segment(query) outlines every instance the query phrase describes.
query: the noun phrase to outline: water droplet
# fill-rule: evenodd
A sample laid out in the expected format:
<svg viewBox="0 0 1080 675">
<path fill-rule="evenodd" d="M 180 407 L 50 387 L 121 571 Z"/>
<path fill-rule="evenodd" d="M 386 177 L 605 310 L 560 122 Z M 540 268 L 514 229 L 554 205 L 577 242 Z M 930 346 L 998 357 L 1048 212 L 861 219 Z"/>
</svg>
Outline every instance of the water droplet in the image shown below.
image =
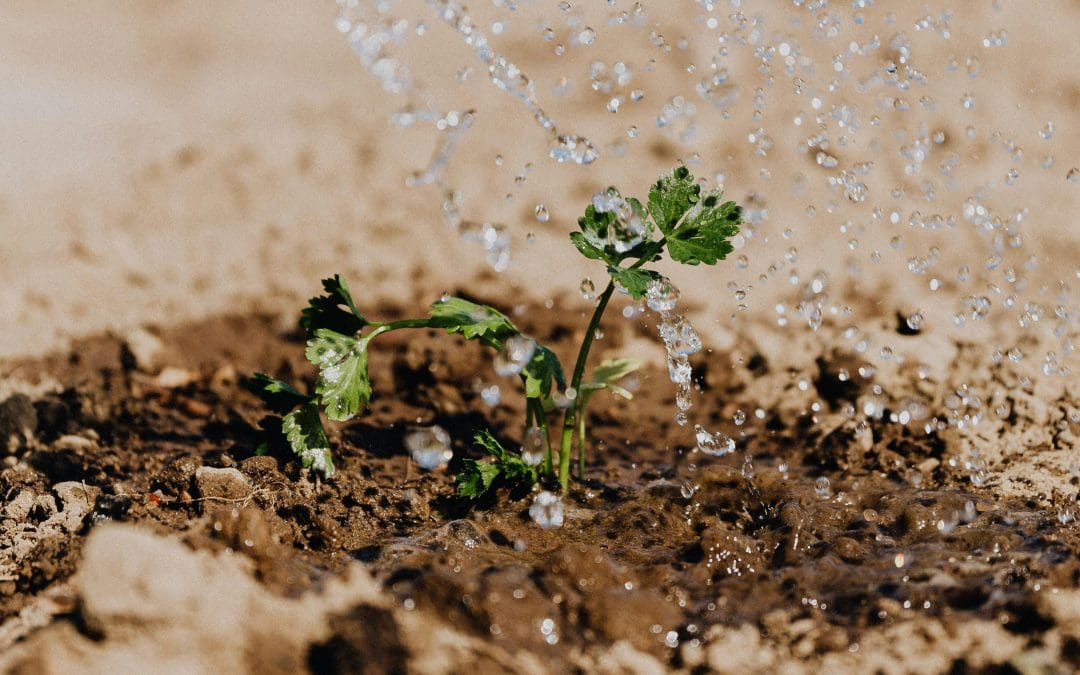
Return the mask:
<svg viewBox="0 0 1080 675">
<path fill-rule="evenodd" d="M 595 40 L 595 31 L 590 27 L 585 27 L 578 35 L 579 42 L 586 45 L 591 45 Z"/>
<path fill-rule="evenodd" d="M 406 435 L 404 440 L 406 447 L 410 452 L 414 461 L 422 468 L 429 470 L 435 469 L 448 463 L 453 457 L 453 452 L 450 448 L 450 435 L 438 425 L 418 430 Z"/>
<path fill-rule="evenodd" d="M 815 480 L 814 487 L 815 492 L 819 498 L 826 499 L 830 498 L 832 496 L 832 492 L 830 480 L 826 476 L 821 476 Z"/>
<path fill-rule="evenodd" d="M 923 315 L 920 310 L 916 310 L 911 314 L 906 317 L 905 322 L 909 329 L 916 332 L 921 330 L 924 320 Z"/>
<path fill-rule="evenodd" d="M 692 407 L 692 402 L 691 393 L 689 385 L 681 385 L 677 388 L 676 397 L 676 406 L 680 412 L 684 412 Z"/>
<path fill-rule="evenodd" d="M 547 529 L 559 527 L 564 523 L 564 512 L 562 499 L 559 495 L 546 491 L 541 491 L 534 499 L 529 509 L 530 518 L 541 527 Z"/>
<path fill-rule="evenodd" d="M 692 369 L 686 356 L 673 355 L 669 355 L 668 360 L 669 376 L 672 382 L 678 385 L 689 385 L 692 375 Z"/>
<path fill-rule="evenodd" d="M 498 384 L 493 384 L 490 386 L 481 388 L 480 395 L 485 404 L 492 407 L 497 406 L 501 400 L 501 392 Z"/>
<path fill-rule="evenodd" d="M 1067 182 L 1074 184 L 1080 183 L 1080 168 L 1075 167 L 1070 169 L 1066 176 Z"/>
<path fill-rule="evenodd" d="M 531 359 L 536 349 L 536 343 L 533 339 L 520 335 L 515 335 L 506 340 L 502 348 L 496 354 L 494 361 L 494 368 L 496 373 L 501 376 L 519 375 Z"/>
<path fill-rule="evenodd" d="M 544 433 L 542 429 L 533 425 L 526 431 L 521 448 L 521 456 L 523 461 L 527 464 L 535 466 L 540 464 L 546 457 Z"/>
<path fill-rule="evenodd" d="M 659 332 L 669 353 L 684 357 L 692 355 L 702 350 L 702 342 L 692 325 L 683 316 L 676 316 L 670 320 L 664 319 L 660 324 Z"/>
<path fill-rule="evenodd" d="M 678 289 L 665 277 L 661 277 L 650 282 L 646 290 L 646 301 L 648 306 L 655 311 L 660 312 L 670 312 L 676 308 L 680 294 Z"/>
<path fill-rule="evenodd" d="M 595 286 L 591 278 L 586 277 L 580 284 L 580 290 L 582 298 L 586 301 L 591 301 L 595 300 L 597 296 L 595 290 Z"/>
<path fill-rule="evenodd" d="M 545 205 L 541 203 L 536 205 L 534 213 L 535 213 L 535 217 L 538 222 L 545 223 L 550 220 L 550 215 Z"/>
<path fill-rule="evenodd" d="M 722 432 L 712 433 L 705 429 L 700 425 L 695 425 L 695 431 L 697 444 L 696 449 L 700 452 L 714 456 L 723 456 L 734 451 L 735 447 L 735 441 Z"/>
<path fill-rule="evenodd" d="M 559 163 L 571 162 L 584 165 L 593 163 L 598 157 L 598 153 L 590 141 L 586 138 L 574 135 L 558 135 L 549 147 L 549 156 Z"/>
<path fill-rule="evenodd" d="M 752 480 L 755 476 L 755 469 L 753 465 L 752 460 L 748 453 L 745 457 L 741 470 L 741 474 L 745 480 Z"/>
</svg>

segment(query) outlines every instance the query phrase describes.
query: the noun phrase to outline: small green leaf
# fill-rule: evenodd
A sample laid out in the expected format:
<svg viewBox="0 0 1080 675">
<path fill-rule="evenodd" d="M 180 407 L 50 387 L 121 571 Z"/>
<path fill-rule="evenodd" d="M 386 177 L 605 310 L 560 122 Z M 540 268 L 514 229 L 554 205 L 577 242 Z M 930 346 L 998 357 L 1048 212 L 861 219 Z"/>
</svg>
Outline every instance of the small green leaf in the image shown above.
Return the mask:
<svg viewBox="0 0 1080 675">
<path fill-rule="evenodd" d="M 476 460 L 466 459 L 463 463 L 462 469 L 455 477 L 459 496 L 476 500 L 488 491 L 500 473 L 500 469 L 496 465 Z"/>
<path fill-rule="evenodd" d="M 293 451 L 300 457 L 302 466 L 320 473 L 326 478 L 330 478 L 335 472 L 327 437 L 320 418 L 317 406 L 313 403 L 309 403 L 282 418 L 282 430 Z"/>
<path fill-rule="evenodd" d="M 268 408 L 279 413 L 284 413 L 309 401 L 310 397 L 301 393 L 289 384 L 271 377 L 263 373 L 254 373 L 245 383 L 246 388 L 260 397 Z"/>
<path fill-rule="evenodd" d="M 307 343 L 306 358 L 320 369 L 320 374 L 316 384 L 316 392 L 330 419 L 337 421 L 346 421 L 356 414 L 370 401 L 371 389 L 367 367 L 367 345 L 374 333 L 362 338 L 344 335 L 328 329 L 318 329 Z"/>
<path fill-rule="evenodd" d="M 550 394 L 553 381 L 561 390 L 566 388 L 565 376 L 560 361 L 553 351 L 543 345 L 537 344 L 532 358 L 523 371 L 525 379 L 525 394 L 527 398 L 547 398 Z"/>
<path fill-rule="evenodd" d="M 612 266 L 607 269 L 614 280 L 624 288 L 633 299 L 638 300 L 644 297 L 650 283 L 660 277 L 659 273 L 651 270 L 623 268 Z"/>
<path fill-rule="evenodd" d="M 685 264 L 696 265 L 700 263 L 711 265 L 724 258 L 734 250 L 729 238 L 738 234 L 741 221 L 741 210 L 734 201 L 721 202 L 722 192 L 718 190 L 705 195 L 690 211 L 674 231 L 665 235 L 668 251 L 672 259 Z"/>
<path fill-rule="evenodd" d="M 597 211 L 594 205 L 590 203 L 586 208 L 584 215 L 578 219 L 579 228 L 586 238 L 595 246 L 597 242 L 605 242 L 608 238 L 608 228 L 612 226 L 616 220 L 616 214 L 610 211 L 602 212 Z"/>
<path fill-rule="evenodd" d="M 607 359 L 600 363 L 593 371 L 593 382 L 599 384 L 606 385 L 616 381 L 639 369 L 642 364 L 640 360 L 632 358 L 620 358 L 616 359 Z"/>
<path fill-rule="evenodd" d="M 607 261 L 607 256 L 601 249 L 592 245 L 581 232 L 574 232 L 570 234 L 571 240 L 575 247 L 587 258 L 595 260 L 602 260 Z"/>
<path fill-rule="evenodd" d="M 669 174 L 660 178 L 651 188 L 648 199 L 648 209 L 655 223 L 665 235 L 669 234 L 680 220 L 699 199 L 700 187 L 684 165 L 676 168 Z"/>
<path fill-rule="evenodd" d="M 500 348 L 502 340 L 519 333 L 510 319 L 492 307 L 471 302 L 460 298 L 452 297 L 434 302 L 430 308 L 430 326 L 445 328 L 450 333 L 460 333 L 467 339 L 480 339 L 485 345 Z"/>
<path fill-rule="evenodd" d="M 497 459 L 503 459 L 509 455 L 505 449 L 489 430 L 486 429 L 475 432 L 474 436 L 474 442 L 486 450 L 490 454 Z"/>
<path fill-rule="evenodd" d="M 494 459 L 494 464 L 470 459 L 464 460 L 462 471 L 456 475 L 459 496 L 476 499 L 486 493 L 497 480 L 508 482 L 525 482 L 529 485 L 535 484 L 538 479 L 536 468 L 526 463 L 517 455 L 509 453 L 487 429 L 476 433 L 474 437 L 475 443 L 485 449 Z"/>
<path fill-rule="evenodd" d="M 642 363 L 638 360 L 631 358 L 621 358 L 619 359 L 608 359 L 599 364 L 593 372 L 593 381 L 582 387 L 588 392 L 592 392 L 602 389 L 607 389 L 613 393 L 628 400 L 633 399 L 633 394 L 625 388 L 615 384 L 616 381 L 639 369 Z"/>
<path fill-rule="evenodd" d="M 327 295 L 310 298 L 308 307 L 301 311 L 300 326 L 311 333 L 321 328 L 348 335 L 356 333 L 368 323 L 358 310 L 354 302 L 346 281 L 340 274 L 322 281 L 323 287 Z"/>
</svg>

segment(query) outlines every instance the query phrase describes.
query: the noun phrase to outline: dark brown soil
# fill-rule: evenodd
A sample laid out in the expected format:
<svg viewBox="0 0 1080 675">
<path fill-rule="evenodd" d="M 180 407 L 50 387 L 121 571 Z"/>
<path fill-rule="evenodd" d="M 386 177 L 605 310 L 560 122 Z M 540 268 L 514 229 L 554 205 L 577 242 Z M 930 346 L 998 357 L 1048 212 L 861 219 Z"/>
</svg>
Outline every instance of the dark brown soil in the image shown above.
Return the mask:
<svg viewBox="0 0 1080 675">
<path fill-rule="evenodd" d="M 491 409 L 479 398 L 479 385 L 497 381 L 482 348 L 435 332 L 392 334 L 374 343 L 371 370 L 376 390 L 370 411 L 350 423 L 330 427 L 338 472 L 331 481 L 318 482 L 289 455 L 255 456 L 264 409 L 241 385 L 242 375 L 259 369 L 308 388 L 314 373 L 303 359 L 301 334 L 280 331 L 268 317 L 223 317 L 160 333 L 170 366 L 193 372 L 192 382 L 178 386 L 138 370 L 119 336 L 82 341 L 69 353 L 18 365 L 23 380 L 57 379 L 62 388 L 32 400 L 37 429 L 0 474 L 4 504 L 29 504 L 20 523 L 6 510 L 7 543 L 66 510 L 64 482 L 79 481 L 94 504 L 73 526 L 20 552 L 0 582 L 0 619 L 8 619 L 76 570 L 84 537 L 104 521 L 128 521 L 179 535 L 193 549 L 232 550 L 250 558 L 258 580 L 279 596 L 294 597 L 318 590 L 355 560 L 365 562 L 400 606 L 436 615 L 459 630 L 514 651 L 531 651 L 554 671 L 576 667 L 572 655 L 623 641 L 672 668 L 689 666 L 687 645 L 706 645 L 717 627 L 752 626 L 764 639 L 805 657 L 856 650 L 867 630 L 934 617 L 948 630 L 974 620 L 992 620 L 1036 646 L 1057 621 L 1039 602 L 1040 593 L 1080 586 L 1080 537 L 1051 510 L 999 498 L 991 487 L 975 488 L 949 433 L 881 420 L 862 426 L 840 414 L 871 386 L 866 379 L 837 377 L 840 368 L 858 365 L 847 353 L 823 356 L 816 373 L 775 372 L 764 357 L 707 353 L 694 363 L 700 389 L 691 418 L 740 438 L 738 451 L 721 459 L 695 452 L 693 428 L 674 424 L 674 391 L 663 369 L 647 368 L 633 402 L 596 395 L 591 411 L 592 448 L 586 481 L 575 483 L 566 499 L 566 523 L 559 529 L 543 530 L 528 519 L 529 495 L 499 493 L 473 506 L 455 497 L 452 475 L 462 458 L 479 454 L 468 442 L 475 430 L 489 427 L 511 448 L 520 436 L 521 404 L 505 380 L 502 404 Z M 364 660 L 372 673 L 405 668 L 405 655 L 388 627 L 378 657 L 364 658 L 372 625 L 394 624 L 394 615 L 365 606 L 331 621 L 336 636 L 312 648 L 308 665 L 327 671 Z M 455 459 L 446 471 L 422 472 L 402 448 L 410 425 L 443 425 L 455 440 Z M 581 323 L 576 310 L 544 327 L 529 317 L 552 318 L 553 312 L 533 307 L 514 320 L 569 360 Z M 242 493 L 202 494 L 194 477 L 198 467 L 236 467 L 246 479 Z M 649 327 L 621 321 L 600 343 L 608 349 L 633 336 L 654 339 Z M 764 405 L 753 394 L 764 386 L 794 400 L 817 400 L 819 409 Z M 1061 665 L 1076 657 L 1076 643 L 1064 640 L 1050 658 Z M 748 413 L 741 427 L 730 422 L 736 409 Z M 75 609 L 65 620 L 84 631 Z M 962 656 L 953 669 L 966 672 Z"/>
</svg>

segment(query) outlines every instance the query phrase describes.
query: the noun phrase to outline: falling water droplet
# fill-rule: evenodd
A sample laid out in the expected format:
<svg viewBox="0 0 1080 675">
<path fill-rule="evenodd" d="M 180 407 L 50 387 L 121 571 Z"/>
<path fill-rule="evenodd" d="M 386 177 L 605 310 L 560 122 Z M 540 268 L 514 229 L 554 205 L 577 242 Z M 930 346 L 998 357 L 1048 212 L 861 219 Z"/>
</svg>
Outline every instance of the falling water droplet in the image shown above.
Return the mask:
<svg viewBox="0 0 1080 675">
<path fill-rule="evenodd" d="M 676 308 L 680 294 L 678 289 L 665 277 L 661 277 L 649 283 L 646 292 L 646 301 L 648 306 L 655 311 L 660 312 L 668 312 L 672 311 Z"/>
<path fill-rule="evenodd" d="M 530 518 L 541 527 L 547 529 L 559 527 L 564 523 L 564 511 L 561 497 L 548 491 L 541 491 L 534 499 L 529 509 Z"/>
<path fill-rule="evenodd" d="M 404 439 L 406 447 L 410 452 L 414 461 L 422 468 L 430 470 L 443 466 L 453 458 L 453 453 L 449 446 L 450 442 L 450 435 L 438 425 L 408 433 Z"/>
<path fill-rule="evenodd" d="M 587 277 L 580 283 L 580 290 L 582 298 L 586 301 L 591 301 L 596 299 L 595 285 L 591 279 Z"/>
<path fill-rule="evenodd" d="M 722 432 L 712 433 L 705 429 L 700 425 L 696 425 L 695 429 L 697 446 L 697 450 L 702 453 L 714 456 L 723 456 L 732 452 L 735 448 L 735 441 Z"/>
<path fill-rule="evenodd" d="M 521 448 L 521 456 L 523 461 L 527 464 L 534 466 L 539 465 L 545 458 L 545 449 L 544 434 L 542 429 L 533 425 L 526 431 Z"/>
<path fill-rule="evenodd" d="M 702 348 L 701 339 L 691 324 L 683 316 L 675 316 L 672 320 L 662 320 L 659 332 L 668 350 L 678 356 L 689 356 L 699 352 Z"/>
<path fill-rule="evenodd" d="M 494 368 L 497 374 L 501 376 L 519 375 L 531 359 L 536 349 L 536 343 L 533 339 L 520 335 L 516 335 L 507 339 L 502 347 L 496 354 L 494 361 Z"/>
<path fill-rule="evenodd" d="M 591 164 L 600 156 L 589 139 L 579 136 L 573 135 L 558 135 L 549 147 L 549 156 L 559 163 L 571 162 L 583 165 Z"/>
</svg>

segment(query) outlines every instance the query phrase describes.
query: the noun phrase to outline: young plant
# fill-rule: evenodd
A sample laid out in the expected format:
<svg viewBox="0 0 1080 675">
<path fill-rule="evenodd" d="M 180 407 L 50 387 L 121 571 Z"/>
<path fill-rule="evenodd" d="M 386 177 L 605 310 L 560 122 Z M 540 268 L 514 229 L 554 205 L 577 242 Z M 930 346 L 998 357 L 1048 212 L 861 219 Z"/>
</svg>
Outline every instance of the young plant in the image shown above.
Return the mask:
<svg viewBox="0 0 1080 675">
<path fill-rule="evenodd" d="M 716 189 L 704 192 L 686 167 L 680 166 L 658 180 L 650 190 L 646 206 L 633 197 L 623 198 L 614 187 L 595 196 L 578 223 L 580 231 L 571 234 L 571 241 L 585 257 L 605 263 L 610 280 L 599 298 L 579 351 L 570 383 L 571 391 L 579 392 L 590 349 L 603 314 L 616 287 L 636 300 L 649 296 L 657 306 L 663 306 L 670 284 L 659 272 L 644 268 L 645 264 L 659 260 L 665 250 L 674 261 L 689 265 L 712 265 L 726 257 L 733 249 L 730 239 L 738 233 L 742 220 L 740 207 L 733 201 L 722 201 L 723 191 Z M 580 396 L 564 413 L 560 449 L 560 481 L 565 490 L 569 476 L 570 451 L 576 422 L 584 417 L 588 396 Z M 585 442 L 583 431 L 579 443 L 579 471 L 584 467 Z"/>
<path fill-rule="evenodd" d="M 300 325 L 309 333 L 305 357 L 320 370 L 313 394 L 304 394 L 288 384 L 262 373 L 256 373 L 248 382 L 248 387 L 262 398 L 270 409 L 282 415 L 281 430 L 293 452 L 300 457 L 303 465 L 329 478 L 334 472 L 326 434 L 319 415 L 320 406 L 331 421 L 348 421 L 370 402 L 372 390 L 368 372 L 368 347 L 375 337 L 393 330 L 415 328 L 441 328 L 497 350 L 503 374 L 520 374 L 526 398 L 527 421 L 536 420 L 546 432 L 546 417 L 543 412 L 544 401 L 550 397 L 554 386 L 566 388 L 562 367 L 553 351 L 521 333 L 509 318 L 493 308 L 456 297 L 444 297 L 431 304 L 428 317 L 387 322 L 371 321 L 359 312 L 345 279 L 339 275 L 322 281 L 325 295 L 312 298 L 301 314 Z M 548 472 L 551 464 L 549 446 L 547 452 Z M 273 419 L 263 426 L 273 427 Z"/>
<path fill-rule="evenodd" d="M 367 406 L 372 393 L 367 366 L 369 345 L 376 336 L 397 329 L 440 328 L 496 350 L 496 369 L 500 374 L 519 374 L 526 400 L 523 457 L 509 452 L 487 431 L 478 432 L 475 441 L 493 457 L 492 463 L 466 459 L 457 480 L 460 495 L 476 499 L 498 482 L 534 484 L 542 475 L 557 475 L 564 491 L 568 484 L 575 429 L 578 435 L 578 477 L 585 477 L 586 407 L 592 394 L 603 388 L 630 399 L 630 392 L 615 383 L 640 365 L 631 359 L 607 360 L 594 370 L 592 381 L 582 383 L 589 353 L 604 312 L 616 288 L 637 300 L 648 297 L 652 306 L 662 306 L 669 283 L 659 272 L 643 267 L 660 259 L 665 250 L 674 261 L 689 265 L 713 265 L 733 250 L 729 239 L 739 232 L 742 210 L 732 201 L 723 202 L 721 190 L 704 191 L 685 167 L 678 167 L 652 185 L 646 205 L 633 198 L 623 198 L 614 187 L 596 195 L 578 222 L 579 230 L 569 237 L 582 256 L 603 263 L 610 279 L 599 297 L 578 353 L 569 383 L 555 353 L 524 334 L 505 315 L 488 306 L 446 296 L 432 304 L 427 317 L 389 322 L 371 321 L 359 312 L 344 278 L 337 276 L 323 281 L 325 294 L 311 299 L 299 322 L 308 332 L 306 358 L 320 370 L 313 394 L 305 394 L 260 372 L 250 380 L 250 385 L 281 418 L 281 432 L 302 463 L 328 478 L 335 471 L 319 411 L 320 407 L 331 421 L 347 421 Z M 547 415 L 563 410 L 558 467 L 554 466 Z"/>
</svg>

